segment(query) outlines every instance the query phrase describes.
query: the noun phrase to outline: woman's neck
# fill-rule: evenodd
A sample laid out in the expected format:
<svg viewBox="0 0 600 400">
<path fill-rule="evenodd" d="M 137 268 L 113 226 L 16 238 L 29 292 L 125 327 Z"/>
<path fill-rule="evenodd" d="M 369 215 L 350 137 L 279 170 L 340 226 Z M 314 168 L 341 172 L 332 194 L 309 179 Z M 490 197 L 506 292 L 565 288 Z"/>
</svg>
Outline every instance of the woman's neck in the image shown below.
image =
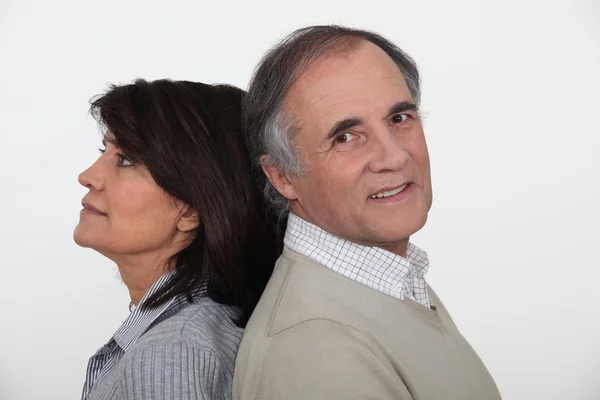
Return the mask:
<svg viewBox="0 0 600 400">
<path fill-rule="evenodd" d="M 131 300 L 134 305 L 138 306 L 144 296 L 156 281 L 163 275 L 170 270 L 172 265 L 167 261 L 163 261 L 157 262 L 156 254 L 154 257 L 145 257 L 139 254 L 134 256 L 121 257 L 117 260 L 114 260 L 117 264 L 122 279 L 129 291 Z"/>
</svg>

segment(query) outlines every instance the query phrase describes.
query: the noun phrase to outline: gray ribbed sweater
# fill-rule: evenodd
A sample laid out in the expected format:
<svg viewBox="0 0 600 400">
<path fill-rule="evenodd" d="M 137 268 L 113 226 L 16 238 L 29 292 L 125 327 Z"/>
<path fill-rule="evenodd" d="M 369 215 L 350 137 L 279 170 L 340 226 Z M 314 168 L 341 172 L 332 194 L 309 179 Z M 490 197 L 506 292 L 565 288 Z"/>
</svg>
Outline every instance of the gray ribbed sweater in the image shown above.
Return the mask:
<svg viewBox="0 0 600 400">
<path fill-rule="evenodd" d="M 244 330 L 235 326 L 231 319 L 239 313 L 235 308 L 218 304 L 206 296 L 189 305 L 150 328 L 123 356 L 104 378 L 95 385 L 89 397 L 90 400 L 121 400 L 125 399 L 146 400 L 164 400 L 231 399 L 231 387 L 236 355 Z"/>
</svg>

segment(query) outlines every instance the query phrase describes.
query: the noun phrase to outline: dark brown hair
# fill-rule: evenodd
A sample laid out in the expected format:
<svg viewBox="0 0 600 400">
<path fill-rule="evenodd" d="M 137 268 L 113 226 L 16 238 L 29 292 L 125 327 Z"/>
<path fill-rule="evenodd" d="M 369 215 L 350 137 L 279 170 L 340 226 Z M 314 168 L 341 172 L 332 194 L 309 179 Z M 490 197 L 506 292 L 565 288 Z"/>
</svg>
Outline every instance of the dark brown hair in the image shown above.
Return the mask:
<svg viewBox="0 0 600 400">
<path fill-rule="evenodd" d="M 258 300 L 271 273 L 275 261 L 281 251 L 281 241 L 277 236 L 261 194 L 250 173 L 251 163 L 246 151 L 240 125 L 241 103 L 245 92 L 232 86 L 207 84 L 185 81 L 158 80 L 154 81 L 137 80 L 132 84 L 110 87 L 108 91 L 91 102 L 90 112 L 103 128 L 111 132 L 117 147 L 135 163 L 143 163 L 158 185 L 171 195 L 197 210 L 200 218 L 200 224 L 191 243 L 176 256 L 175 272 L 166 285 L 145 302 L 145 307 L 157 307 L 178 294 L 187 294 L 190 298 L 194 292 L 206 285 L 207 295 L 217 302 L 241 307 L 242 317 L 236 322 L 241 326 L 245 325 Z"/>
</svg>

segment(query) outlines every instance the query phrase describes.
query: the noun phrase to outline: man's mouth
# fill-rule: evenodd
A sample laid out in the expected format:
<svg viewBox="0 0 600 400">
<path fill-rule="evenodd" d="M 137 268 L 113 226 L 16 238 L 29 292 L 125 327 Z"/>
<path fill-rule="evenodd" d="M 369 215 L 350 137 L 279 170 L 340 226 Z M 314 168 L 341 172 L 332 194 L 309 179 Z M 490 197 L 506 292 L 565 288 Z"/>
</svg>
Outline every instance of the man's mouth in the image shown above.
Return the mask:
<svg viewBox="0 0 600 400">
<path fill-rule="evenodd" d="M 405 184 L 397 188 L 387 191 L 383 191 L 372 195 L 371 194 L 370 199 L 377 199 L 386 198 L 399 194 L 409 186 L 409 184 Z"/>
</svg>

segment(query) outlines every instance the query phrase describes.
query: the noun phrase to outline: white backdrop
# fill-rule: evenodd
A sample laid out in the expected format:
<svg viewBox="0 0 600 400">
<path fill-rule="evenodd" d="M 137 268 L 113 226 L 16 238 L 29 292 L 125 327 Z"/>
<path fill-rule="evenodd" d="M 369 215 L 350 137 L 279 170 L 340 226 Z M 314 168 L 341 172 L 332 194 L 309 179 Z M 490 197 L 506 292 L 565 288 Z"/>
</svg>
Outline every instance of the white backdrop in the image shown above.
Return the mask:
<svg viewBox="0 0 600 400">
<path fill-rule="evenodd" d="M 66 1 L 0 0 L 0 222 L 1 230 L 0 399 L 79 399 L 88 358 L 111 336 L 127 314 L 128 295 L 112 263 L 91 251 L 76 247 L 71 238 L 85 190 L 77 184 L 77 175 L 96 158 L 100 137 L 92 119 L 86 113 L 89 98 L 106 88 L 106 83 L 125 83 L 137 77 L 182 79 L 232 83 L 245 88 L 257 59 L 279 38 L 298 27 L 315 23 L 340 23 L 374 30 L 390 38 L 415 57 L 422 70 L 425 125 L 431 152 L 435 200 L 428 225 L 413 240 L 429 252 L 432 262 L 429 278 L 464 333 L 489 368 L 505 399 L 600 399 L 600 325 L 599 256 L 595 249 L 600 225 L 599 161 L 596 155 L 600 145 L 600 4 L 599 0 L 495 1 L 454 0 L 450 1 L 249 1 L 237 4 L 226 1 Z"/>
</svg>

